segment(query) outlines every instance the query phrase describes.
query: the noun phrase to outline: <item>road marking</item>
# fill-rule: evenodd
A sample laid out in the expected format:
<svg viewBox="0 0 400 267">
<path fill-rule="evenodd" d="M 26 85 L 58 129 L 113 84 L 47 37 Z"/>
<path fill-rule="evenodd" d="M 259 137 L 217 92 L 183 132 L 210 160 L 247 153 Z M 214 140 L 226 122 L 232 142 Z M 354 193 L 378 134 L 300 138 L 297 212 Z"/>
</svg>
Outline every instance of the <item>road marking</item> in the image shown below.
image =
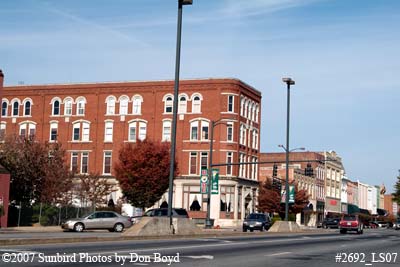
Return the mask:
<svg viewBox="0 0 400 267">
<path fill-rule="evenodd" d="M 281 253 L 277 253 L 266 255 L 264 256 L 270 256 L 268 257 L 272 256 L 276 256 L 288 254 L 291 254 L 293 252 L 279 252 Z"/>
<path fill-rule="evenodd" d="M 372 266 L 372 263 L 365 263 L 366 266 Z"/>
<path fill-rule="evenodd" d="M 214 258 L 214 256 L 210 255 L 203 255 L 199 256 L 180 256 L 185 258 L 200 259 L 206 259 L 213 260 Z"/>
</svg>

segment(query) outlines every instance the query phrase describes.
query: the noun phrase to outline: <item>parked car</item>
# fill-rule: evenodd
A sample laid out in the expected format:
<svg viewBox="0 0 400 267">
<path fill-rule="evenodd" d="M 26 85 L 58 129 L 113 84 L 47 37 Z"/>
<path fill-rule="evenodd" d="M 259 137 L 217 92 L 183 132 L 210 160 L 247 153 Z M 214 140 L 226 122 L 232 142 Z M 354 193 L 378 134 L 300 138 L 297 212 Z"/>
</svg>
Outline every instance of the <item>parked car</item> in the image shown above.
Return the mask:
<svg viewBox="0 0 400 267">
<path fill-rule="evenodd" d="M 388 222 L 382 221 L 371 221 L 370 224 L 372 224 L 377 225 L 375 226 L 380 228 L 384 227 L 388 227 L 389 223 L 388 225 Z"/>
<path fill-rule="evenodd" d="M 340 218 L 325 218 L 322 223 L 322 228 L 326 228 L 324 229 L 331 228 L 338 228 L 339 226 Z"/>
<path fill-rule="evenodd" d="M 132 224 L 131 218 L 127 216 L 123 216 L 115 212 L 111 211 L 97 211 L 93 213 L 86 216 L 82 218 L 70 219 L 61 225 L 62 229 L 68 230 L 72 230 L 77 232 L 81 232 L 85 230 L 92 229 L 106 229 L 112 232 L 122 232 L 125 228 L 129 228 Z"/>
<path fill-rule="evenodd" d="M 155 209 L 151 209 L 146 211 L 143 215 L 143 216 L 158 217 L 164 217 L 168 216 L 168 208 L 157 208 Z M 186 210 L 187 209 L 179 208 L 172 208 L 172 217 L 179 218 L 189 218 L 189 216 Z"/>
<path fill-rule="evenodd" d="M 400 228 L 400 219 L 397 219 L 397 221 L 393 223 L 393 227 L 395 230 L 399 230 Z"/>
<path fill-rule="evenodd" d="M 243 222 L 243 232 L 247 232 L 248 229 L 251 232 L 255 231 L 253 230 L 258 230 L 262 231 L 267 230 L 271 227 L 271 220 L 269 216 L 265 214 L 261 213 L 250 213 Z"/>
<path fill-rule="evenodd" d="M 355 231 L 359 234 L 363 234 L 363 228 L 364 228 L 363 224 L 358 215 L 343 215 L 340 221 L 339 225 L 340 233 L 343 234 L 347 233 L 349 231 Z"/>
</svg>

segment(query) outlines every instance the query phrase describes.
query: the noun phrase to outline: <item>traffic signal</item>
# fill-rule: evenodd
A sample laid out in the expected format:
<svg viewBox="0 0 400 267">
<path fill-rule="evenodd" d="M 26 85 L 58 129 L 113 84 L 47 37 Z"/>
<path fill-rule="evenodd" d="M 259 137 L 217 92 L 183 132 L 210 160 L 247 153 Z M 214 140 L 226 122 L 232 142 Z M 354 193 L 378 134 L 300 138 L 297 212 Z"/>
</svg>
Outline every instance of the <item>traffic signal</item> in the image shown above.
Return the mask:
<svg viewBox="0 0 400 267">
<path fill-rule="evenodd" d="M 311 165 L 311 163 L 308 163 L 306 168 L 305 169 L 305 176 L 313 176 L 313 169 Z"/>
<path fill-rule="evenodd" d="M 274 164 L 273 167 L 272 177 L 277 177 L 277 172 L 278 168 L 277 164 Z"/>
</svg>

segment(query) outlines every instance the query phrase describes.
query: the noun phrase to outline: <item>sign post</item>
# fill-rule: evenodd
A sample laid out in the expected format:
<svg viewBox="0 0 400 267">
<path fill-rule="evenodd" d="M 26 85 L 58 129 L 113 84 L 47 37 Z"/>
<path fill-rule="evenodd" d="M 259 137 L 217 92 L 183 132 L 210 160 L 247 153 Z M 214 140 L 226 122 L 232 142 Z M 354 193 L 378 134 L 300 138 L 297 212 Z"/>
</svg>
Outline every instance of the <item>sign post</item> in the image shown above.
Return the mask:
<svg viewBox="0 0 400 267">
<path fill-rule="evenodd" d="M 218 194 L 219 192 L 219 169 L 213 169 L 212 172 L 212 179 L 211 190 L 211 194 Z"/>
</svg>

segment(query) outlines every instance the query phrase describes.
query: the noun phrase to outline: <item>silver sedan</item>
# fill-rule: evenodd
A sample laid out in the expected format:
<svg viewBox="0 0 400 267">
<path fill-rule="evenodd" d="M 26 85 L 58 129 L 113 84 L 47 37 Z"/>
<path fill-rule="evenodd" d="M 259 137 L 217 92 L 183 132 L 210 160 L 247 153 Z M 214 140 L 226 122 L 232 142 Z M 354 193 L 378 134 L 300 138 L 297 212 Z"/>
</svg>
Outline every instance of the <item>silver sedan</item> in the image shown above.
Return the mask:
<svg viewBox="0 0 400 267">
<path fill-rule="evenodd" d="M 68 230 L 72 230 L 77 232 L 81 232 L 88 229 L 106 229 L 112 232 L 123 232 L 124 228 L 128 228 L 132 226 L 132 222 L 130 217 L 124 216 L 112 211 L 97 211 L 85 217 L 81 218 L 71 219 L 67 221 L 61 225 L 62 229 Z"/>
</svg>

